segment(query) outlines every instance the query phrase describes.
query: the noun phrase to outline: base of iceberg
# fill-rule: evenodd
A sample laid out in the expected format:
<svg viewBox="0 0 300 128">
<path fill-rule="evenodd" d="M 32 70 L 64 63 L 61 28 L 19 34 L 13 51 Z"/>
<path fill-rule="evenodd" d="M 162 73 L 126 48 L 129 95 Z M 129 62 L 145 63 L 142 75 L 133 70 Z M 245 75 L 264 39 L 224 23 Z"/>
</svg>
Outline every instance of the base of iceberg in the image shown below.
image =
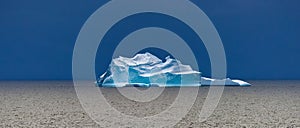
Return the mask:
<svg viewBox="0 0 300 128">
<path fill-rule="evenodd" d="M 173 59 L 169 57 L 166 57 L 166 61 L 164 62 L 155 56 L 149 53 L 143 54 L 138 54 L 132 58 L 122 57 L 121 56 L 112 60 L 108 70 L 104 74 L 100 76 L 96 83 L 101 87 L 184 87 L 207 86 L 214 85 L 237 86 L 250 86 L 250 84 L 246 82 L 239 80 L 232 80 L 228 78 L 220 80 L 221 79 L 214 79 L 203 77 L 201 77 L 201 72 L 195 71 L 190 67 L 192 66 L 182 64 L 179 60 Z"/>
<path fill-rule="evenodd" d="M 98 86 L 103 87 L 183 87 L 181 86 L 187 87 L 204 86 L 251 86 L 251 84 L 247 82 L 240 80 L 232 80 L 228 78 L 226 79 L 221 80 L 208 78 L 204 77 L 201 77 L 201 82 L 198 84 L 187 84 L 183 85 L 179 84 L 168 84 L 164 85 L 154 84 L 136 83 L 132 83 L 128 84 L 129 83 L 120 84 L 119 82 L 119 85 L 125 85 L 123 86 L 117 86 L 116 84 L 112 83 L 107 83 L 103 84 L 97 83 Z M 214 84 L 216 80 L 217 81 L 220 83 L 222 83 L 222 85 L 220 84 Z"/>
<path fill-rule="evenodd" d="M 229 86 L 251 86 L 251 84 L 241 80 L 234 80 L 228 79 L 230 78 L 220 80 L 218 79 L 214 79 L 203 77 L 201 77 L 201 86 L 206 86 L 215 85 L 219 85 L 214 83 L 225 83 L 222 85 Z"/>
</svg>

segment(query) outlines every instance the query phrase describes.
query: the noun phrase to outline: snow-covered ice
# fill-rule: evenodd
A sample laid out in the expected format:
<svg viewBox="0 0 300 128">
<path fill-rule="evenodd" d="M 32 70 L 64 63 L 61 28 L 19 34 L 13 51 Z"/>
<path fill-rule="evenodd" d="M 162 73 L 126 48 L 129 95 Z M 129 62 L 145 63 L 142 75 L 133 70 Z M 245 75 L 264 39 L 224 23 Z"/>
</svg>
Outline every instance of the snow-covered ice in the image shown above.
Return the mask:
<svg viewBox="0 0 300 128">
<path fill-rule="evenodd" d="M 244 81 L 240 80 L 231 80 L 230 78 L 224 79 L 214 79 L 203 77 L 201 77 L 201 86 L 205 86 L 216 85 L 213 83 L 223 83 L 228 86 L 250 86 L 252 85 Z"/>
<path fill-rule="evenodd" d="M 250 84 L 246 82 L 239 80 L 233 80 L 229 79 L 219 80 L 201 77 L 201 72 L 195 71 L 190 67 L 192 66 L 182 64 L 179 60 L 173 59 L 167 56 L 165 62 L 153 55 L 149 53 L 145 53 L 143 54 L 138 54 L 131 58 L 123 57 L 121 56 L 112 60 L 108 70 L 102 75 L 101 75 L 97 81 L 98 86 L 103 87 L 113 87 L 136 86 L 140 87 L 161 86 L 165 86 L 169 87 L 176 86 L 193 86 L 214 85 L 214 83 L 222 82 L 226 85 L 239 86 L 249 86 Z"/>
</svg>

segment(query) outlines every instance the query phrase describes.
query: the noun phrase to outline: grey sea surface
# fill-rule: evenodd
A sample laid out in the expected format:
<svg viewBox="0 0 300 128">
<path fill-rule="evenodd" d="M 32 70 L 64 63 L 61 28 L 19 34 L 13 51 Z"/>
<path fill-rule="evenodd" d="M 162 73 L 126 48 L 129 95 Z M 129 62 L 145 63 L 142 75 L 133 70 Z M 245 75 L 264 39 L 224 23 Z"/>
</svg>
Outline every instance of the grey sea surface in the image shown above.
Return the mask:
<svg viewBox="0 0 300 128">
<path fill-rule="evenodd" d="M 173 127 L 180 127 L 187 128 L 196 127 L 242 127 L 246 128 L 251 127 L 257 128 L 266 127 L 300 128 L 300 81 L 248 81 L 253 85 L 249 87 L 225 87 L 223 94 L 217 107 L 212 115 L 205 122 L 199 122 L 198 118 L 199 112 L 208 93 L 209 87 L 200 87 L 198 96 L 192 108 L 186 116 Z M 111 122 L 103 122 L 100 124 L 95 123 L 88 115 L 81 106 L 76 94 L 72 81 L 0 81 L 0 127 L 3 128 L 40 128 L 73 127 L 109 127 Z M 151 102 L 141 103 L 127 99 L 120 94 L 116 88 L 101 88 L 101 91 L 105 96 L 110 105 L 122 113 L 138 117 L 150 116 L 159 113 L 170 106 L 178 94 L 179 88 L 166 88 L 158 98 Z M 189 88 L 192 89 L 199 89 L 197 88 Z"/>
</svg>

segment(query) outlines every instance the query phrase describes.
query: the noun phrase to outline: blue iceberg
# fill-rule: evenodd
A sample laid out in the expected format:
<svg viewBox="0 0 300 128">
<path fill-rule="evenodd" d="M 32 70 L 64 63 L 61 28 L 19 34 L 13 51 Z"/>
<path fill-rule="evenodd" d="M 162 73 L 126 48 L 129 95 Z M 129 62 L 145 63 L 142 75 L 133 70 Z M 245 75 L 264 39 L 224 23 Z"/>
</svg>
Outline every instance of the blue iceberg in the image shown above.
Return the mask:
<svg viewBox="0 0 300 128">
<path fill-rule="evenodd" d="M 225 83 L 225 85 L 240 86 L 249 86 L 250 84 L 246 82 L 238 80 L 231 80 L 229 79 L 219 80 L 201 77 L 201 72 L 195 71 L 190 67 L 192 66 L 182 64 L 179 60 L 173 59 L 167 56 L 164 62 L 157 57 L 149 53 L 145 53 L 143 54 L 138 54 L 131 58 L 123 57 L 121 56 L 112 60 L 108 70 L 104 74 L 99 77 L 97 81 L 97 85 L 101 87 L 124 87 L 128 86 L 143 87 L 149 87 L 156 86 L 163 87 L 186 86 L 204 86 L 213 85 L 214 81 L 220 81 Z"/>
</svg>

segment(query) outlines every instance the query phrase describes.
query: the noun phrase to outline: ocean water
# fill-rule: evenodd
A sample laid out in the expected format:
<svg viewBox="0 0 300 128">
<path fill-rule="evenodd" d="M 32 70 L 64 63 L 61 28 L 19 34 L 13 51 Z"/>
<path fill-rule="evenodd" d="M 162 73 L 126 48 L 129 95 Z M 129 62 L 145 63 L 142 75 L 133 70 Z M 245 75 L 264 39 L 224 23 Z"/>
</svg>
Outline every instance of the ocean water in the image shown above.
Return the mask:
<svg viewBox="0 0 300 128">
<path fill-rule="evenodd" d="M 265 127 L 300 127 L 300 112 L 299 108 L 300 104 L 300 81 L 248 81 L 253 85 L 249 87 L 225 87 L 223 94 L 217 107 L 213 114 L 204 122 L 198 122 L 198 114 L 209 91 L 209 87 L 189 87 L 189 89 L 200 89 L 196 101 L 186 117 L 176 124 L 175 127 Z M 81 106 L 76 94 L 72 81 L 0 81 L 0 127 L 101 127 L 109 127 L 113 121 L 107 122 L 103 122 L 100 124 L 95 123 L 88 115 Z M 125 97 L 115 88 L 99 88 L 111 106 L 122 113 L 133 116 L 141 117 L 154 115 L 163 111 L 170 106 L 178 94 L 179 88 L 166 88 L 158 98 L 150 102 L 141 103 L 130 100 Z"/>
</svg>

